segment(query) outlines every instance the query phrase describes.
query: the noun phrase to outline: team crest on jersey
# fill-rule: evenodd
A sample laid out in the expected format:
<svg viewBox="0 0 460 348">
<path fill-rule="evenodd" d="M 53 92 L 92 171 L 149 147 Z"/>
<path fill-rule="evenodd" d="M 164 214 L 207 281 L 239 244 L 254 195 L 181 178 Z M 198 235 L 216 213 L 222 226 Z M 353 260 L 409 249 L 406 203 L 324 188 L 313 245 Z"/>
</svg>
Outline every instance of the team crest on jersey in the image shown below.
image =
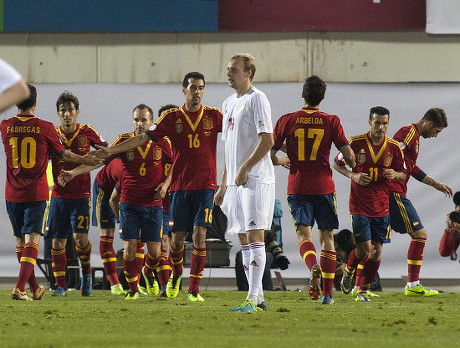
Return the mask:
<svg viewBox="0 0 460 348">
<path fill-rule="evenodd" d="M 126 157 L 128 161 L 132 161 L 134 158 L 134 153 L 133 151 L 130 151 L 126 152 Z"/>
<path fill-rule="evenodd" d="M 244 111 L 245 107 L 245 104 L 240 104 L 238 108 L 238 112 L 240 113 Z"/>
<path fill-rule="evenodd" d="M 260 128 L 264 127 L 264 122 L 261 120 L 259 120 L 258 123 L 258 127 Z"/>
<path fill-rule="evenodd" d="M 366 155 L 363 149 L 361 149 L 357 156 L 357 162 L 361 164 L 365 163 L 366 159 Z"/>
<path fill-rule="evenodd" d="M 212 118 L 211 118 L 208 117 L 203 119 L 203 129 L 205 130 L 209 130 L 213 128 L 213 122 Z"/>
<path fill-rule="evenodd" d="M 86 147 L 87 143 L 87 136 L 83 134 L 82 134 L 77 137 L 77 141 L 78 147 Z"/>
<path fill-rule="evenodd" d="M 153 151 L 153 159 L 156 161 L 160 160 L 162 156 L 162 152 L 161 148 L 155 148 Z"/>
<path fill-rule="evenodd" d="M 391 154 L 388 154 L 384 156 L 384 159 L 383 166 L 388 167 L 391 165 L 393 157 Z"/>
<path fill-rule="evenodd" d="M 176 127 L 175 125 L 176 132 L 177 134 L 181 134 L 183 131 L 183 123 L 179 118 L 176 122 Z"/>
</svg>

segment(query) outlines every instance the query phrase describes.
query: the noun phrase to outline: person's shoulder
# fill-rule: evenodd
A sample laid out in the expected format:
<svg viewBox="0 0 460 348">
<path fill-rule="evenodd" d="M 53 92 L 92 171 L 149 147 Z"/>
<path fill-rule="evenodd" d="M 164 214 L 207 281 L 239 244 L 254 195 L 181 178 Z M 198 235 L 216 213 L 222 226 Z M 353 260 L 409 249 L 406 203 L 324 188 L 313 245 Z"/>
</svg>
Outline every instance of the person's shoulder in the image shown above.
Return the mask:
<svg viewBox="0 0 460 348">
<path fill-rule="evenodd" d="M 350 143 L 353 142 L 359 141 L 361 140 L 365 140 L 366 136 L 366 133 L 362 134 L 353 136 L 350 137 Z"/>
<path fill-rule="evenodd" d="M 92 125 L 88 124 L 80 124 L 80 129 L 88 132 L 92 132 L 98 134 L 99 136 L 99 133 Z"/>
<path fill-rule="evenodd" d="M 221 110 L 220 109 L 220 108 L 208 106 L 207 105 L 203 105 L 203 108 L 205 112 L 220 114 L 222 114 Z"/>
<path fill-rule="evenodd" d="M 388 143 L 392 145 L 392 146 L 396 146 L 396 147 L 400 148 L 400 143 L 392 138 L 387 136 L 386 136 Z"/>
</svg>

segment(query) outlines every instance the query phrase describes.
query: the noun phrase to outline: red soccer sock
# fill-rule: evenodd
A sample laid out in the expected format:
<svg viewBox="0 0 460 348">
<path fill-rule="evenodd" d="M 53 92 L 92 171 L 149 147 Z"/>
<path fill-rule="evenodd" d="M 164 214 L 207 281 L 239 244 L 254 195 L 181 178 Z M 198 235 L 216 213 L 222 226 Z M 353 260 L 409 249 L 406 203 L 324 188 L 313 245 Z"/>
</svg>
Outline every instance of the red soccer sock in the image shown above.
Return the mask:
<svg viewBox="0 0 460 348">
<path fill-rule="evenodd" d="M 113 286 L 120 283 L 117 272 L 116 267 L 116 255 L 115 251 L 113 247 L 113 242 L 114 238 L 110 236 L 101 236 L 100 239 L 99 248 L 100 254 L 104 269 L 105 274 L 111 286 Z"/>
<path fill-rule="evenodd" d="M 24 292 L 25 285 L 29 280 L 34 271 L 34 267 L 38 256 L 38 250 L 39 246 L 35 243 L 26 243 L 24 247 L 20 261 L 20 269 L 18 279 L 16 286 L 21 292 Z"/>
<path fill-rule="evenodd" d="M 56 285 L 65 289 L 66 289 L 66 272 L 67 260 L 66 249 L 65 248 L 61 249 L 51 249 L 53 276 L 54 274 Z"/>
<path fill-rule="evenodd" d="M 137 269 L 137 273 L 139 277 L 140 277 L 143 266 L 144 266 L 145 258 L 144 243 L 140 241 L 138 241 L 137 244 L 136 257 Z"/>
<path fill-rule="evenodd" d="M 407 283 L 412 282 L 419 281 L 419 276 L 423 258 L 425 243 L 426 245 L 426 238 L 419 238 L 415 239 L 412 239 L 409 247 L 407 255 L 408 270 L 408 274 Z"/>
<path fill-rule="evenodd" d="M 363 289 L 364 284 L 365 280 L 364 273 L 365 266 L 368 260 L 369 260 L 367 256 L 364 259 L 360 260 L 356 268 L 355 277 L 355 286 L 357 286 L 361 289 Z"/>
<path fill-rule="evenodd" d="M 75 247 L 77 256 L 79 257 L 82 269 L 82 274 L 91 274 L 91 267 L 90 262 L 92 245 L 88 240 L 88 243 L 86 247 L 81 249 L 76 244 Z"/>
<path fill-rule="evenodd" d="M 336 263 L 336 251 L 321 250 L 320 257 L 320 264 L 322 272 L 322 289 L 324 295 L 328 295 L 332 297 L 332 291 L 334 283 Z"/>
<path fill-rule="evenodd" d="M 156 269 L 158 279 L 160 287 L 160 289 L 164 287 L 167 283 L 170 277 L 172 267 L 171 269 L 170 261 L 166 254 L 166 250 L 162 249 L 160 262 Z"/>
<path fill-rule="evenodd" d="M 173 274 L 178 277 L 182 275 L 183 271 L 183 264 L 184 246 L 182 246 L 182 248 L 177 251 L 170 247 L 170 255 L 169 253 L 170 260 L 172 267 Z"/>
<path fill-rule="evenodd" d="M 193 248 L 191 260 L 190 278 L 190 282 L 189 286 L 188 293 L 194 291 L 198 293 L 199 291 L 199 286 L 201 279 L 203 275 L 204 267 L 206 260 L 206 248 Z"/>
<path fill-rule="evenodd" d="M 123 257 L 123 267 L 126 280 L 129 286 L 130 291 L 134 291 L 137 292 L 139 291 L 138 286 L 138 264 L 135 256 L 133 259 L 126 259 L 124 255 Z"/>
<path fill-rule="evenodd" d="M 299 243 L 299 251 L 300 255 L 309 269 L 311 270 L 314 265 L 317 264 L 316 251 L 314 244 L 311 241 L 307 240 L 303 240 L 303 241 Z"/>
<path fill-rule="evenodd" d="M 371 259 L 367 259 L 369 260 L 365 263 L 363 274 L 364 279 L 363 281 L 363 285 L 360 289 L 364 291 L 369 289 L 371 285 L 374 281 L 380 265 L 380 259 L 379 261 L 375 261 Z"/>
<path fill-rule="evenodd" d="M 144 274 L 149 277 L 153 276 L 153 272 L 159 264 L 160 260 L 160 258 L 153 259 L 148 252 L 145 258 L 144 270 Z"/>
<path fill-rule="evenodd" d="M 33 293 L 37 290 L 39 286 L 35 276 L 34 270 L 33 270 L 28 281 L 29 287 L 32 293 Z M 19 263 L 21 262 L 21 258 L 23 253 L 24 247 L 18 247 L 17 245 L 16 250 L 17 259 Z"/>
</svg>

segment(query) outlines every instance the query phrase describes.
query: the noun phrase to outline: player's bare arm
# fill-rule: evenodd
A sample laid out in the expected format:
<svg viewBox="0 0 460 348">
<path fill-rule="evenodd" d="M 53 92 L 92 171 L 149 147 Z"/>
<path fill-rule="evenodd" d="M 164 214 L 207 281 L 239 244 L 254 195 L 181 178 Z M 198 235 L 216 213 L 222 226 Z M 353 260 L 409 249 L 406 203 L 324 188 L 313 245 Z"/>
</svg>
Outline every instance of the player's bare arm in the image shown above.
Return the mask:
<svg viewBox="0 0 460 348">
<path fill-rule="evenodd" d="M 76 163 L 78 163 L 90 166 L 101 165 L 103 164 L 102 160 L 96 156 L 95 152 L 91 152 L 83 156 L 78 155 L 68 150 L 67 149 L 61 157 L 62 160 L 71 162 Z"/>
<path fill-rule="evenodd" d="M 343 157 L 343 159 L 348 166 L 352 168 L 354 168 L 356 165 L 355 155 L 350 145 L 345 145 L 341 147 L 340 147 L 339 151 L 342 153 Z"/>
<path fill-rule="evenodd" d="M 58 180 L 59 185 L 64 186 L 69 182 L 76 176 L 87 173 L 95 169 L 100 168 L 103 164 L 101 163 L 94 166 L 82 165 L 73 169 L 68 171 L 63 169 L 59 175 Z"/>
<path fill-rule="evenodd" d="M 267 154 L 274 145 L 273 134 L 271 133 L 259 133 L 259 141 L 256 147 L 253 152 L 248 158 L 242 165 L 239 170 L 235 178 L 235 183 L 239 186 L 243 185 L 247 182 L 248 178 L 248 174 L 251 169 Z"/>
<path fill-rule="evenodd" d="M 428 175 L 423 178 L 422 182 L 428 185 L 433 187 L 439 191 L 444 193 L 447 197 L 451 197 L 453 194 L 452 188 L 445 184 L 438 181 Z"/>
<path fill-rule="evenodd" d="M 383 174 L 387 179 L 400 181 L 404 181 L 406 178 L 406 173 L 402 172 L 398 172 L 390 168 L 386 168 L 388 169 L 384 169 Z"/>
<path fill-rule="evenodd" d="M 274 166 L 280 166 L 280 165 L 288 169 L 290 168 L 290 161 L 288 157 L 282 157 L 276 156 L 277 151 L 276 151 L 272 149 L 270 151 L 270 155 L 272 162 Z"/>
<path fill-rule="evenodd" d="M 224 167 L 221 180 L 221 184 L 217 190 L 214 197 L 214 204 L 221 206 L 226 191 L 227 185 L 227 173 L 225 161 L 225 155 L 224 158 Z"/>
<path fill-rule="evenodd" d="M 369 175 L 365 173 L 355 173 L 349 170 L 344 166 L 340 166 L 335 163 L 333 163 L 333 168 L 338 172 L 344 176 L 351 179 L 352 180 L 356 183 L 362 186 L 367 186 L 371 181 L 371 179 Z"/>
<path fill-rule="evenodd" d="M 119 217 L 119 209 L 120 197 L 120 193 L 114 188 L 112 192 L 111 196 L 109 200 L 109 204 L 112 209 L 117 217 L 118 219 Z"/>
<path fill-rule="evenodd" d="M 137 147 L 142 145 L 150 139 L 148 135 L 144 133 L 142 133 L 114 146 L 106 147 L 96 145 L 98 149 L 96 152 L 97 157 L 103 159 L 115 154 L 126 152 Z"/>
</svg>

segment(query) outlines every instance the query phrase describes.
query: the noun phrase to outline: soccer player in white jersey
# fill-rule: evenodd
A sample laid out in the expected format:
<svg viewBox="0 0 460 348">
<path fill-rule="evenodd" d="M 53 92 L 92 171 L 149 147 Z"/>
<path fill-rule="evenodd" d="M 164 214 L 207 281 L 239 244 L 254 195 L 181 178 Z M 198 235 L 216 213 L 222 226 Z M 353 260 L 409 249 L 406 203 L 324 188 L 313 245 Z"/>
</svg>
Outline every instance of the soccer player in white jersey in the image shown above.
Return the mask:
<svg viewBox="0 0 460 348">
<path fill-rule="evenodd" d="M 269 152 L 274 143 L 270 104 L 264 93 L 252 86 L 252 81 L 256 70 L 254 58 L 248 54 L 238 54 L 232 57 L 227 67 L 227 74 L 229 86 L 237 92 L 224 101 L 222 110 L 224 114 L 222 129 L 223 133 L 222 137 L 225 142 L 225 163 L 222 178 L 222 183 L 215 196 L 215 203 L 221 206 L 222 210 L 228 218 L 228 233 L 238 233 L 242 251 L 245 273 L 248 279 L 249 289 L 246 299 L 241 306 L 230 311 L 250 312 L 266 310 L 266 306 L 263 295 L 262 280 L 266 259 L 264 240 L 264 230 L 270 229 L 273 214 L 275 195 L 275 180 L 274 171 Z"/>
<path fill-rule="evenodd" d="M 29 97 L 30 92 L 28 87 L 24 81 L 19 73 L 10 65 L 1 59 L 0 60 L 0 113 L 12 106 L 18 104 L 24 100 Z"/>
</svg>

